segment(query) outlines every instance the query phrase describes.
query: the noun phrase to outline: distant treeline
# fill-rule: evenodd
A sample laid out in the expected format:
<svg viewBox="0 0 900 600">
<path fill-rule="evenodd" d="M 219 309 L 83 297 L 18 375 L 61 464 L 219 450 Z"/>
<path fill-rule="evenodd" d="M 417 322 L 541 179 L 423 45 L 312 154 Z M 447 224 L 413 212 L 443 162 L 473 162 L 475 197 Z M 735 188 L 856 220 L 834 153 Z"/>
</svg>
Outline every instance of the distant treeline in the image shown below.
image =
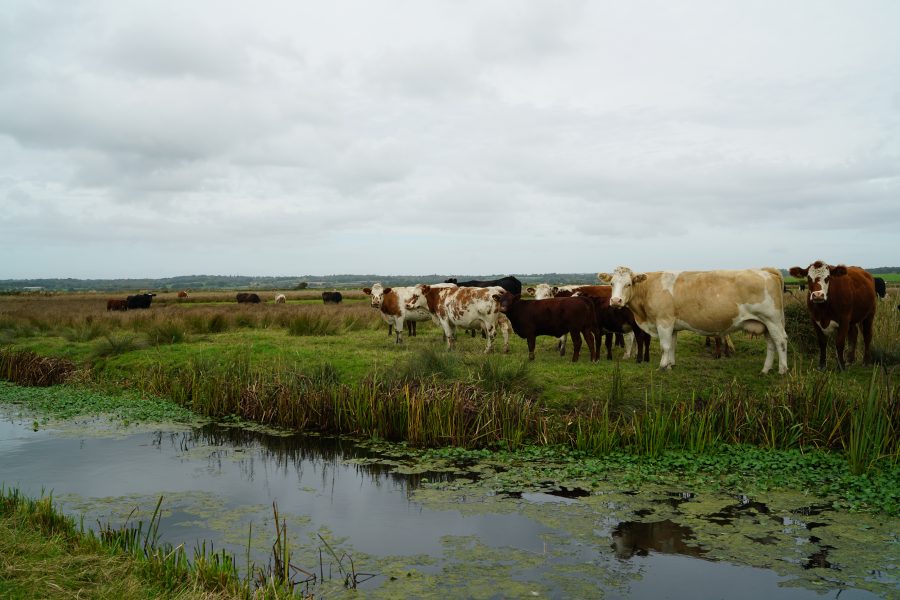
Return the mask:
<svg viewBox="0 0 900 600">
<path fill-rule="evenodd" d="M 426 283 L 442 282 L 449 277 L 455 277 L 462 281 L 472 279 L 495 279 L 508 274 L 458 274 L 402 275 L 392 276 L 372 274 L 348 274 L 292 276 L 247 276 L 191 275 L 167 278 L 121 279 L 85 279 L 63 278 L 0 280 L 0 292 L 33 291 L 68 291 L 72 292 L 115 291 L 243 290 L 249 289 L 256 290 L 322 289 L 364 287 L 380 281 L 384 286 L 399 286 Z M 592 273 L 564 273 L 512 274 L 527 285 L 539 283 L 568 284 L 595 284 L 597 274 Z M 880 267 L 866 270 L 874 274 L 900 273 L 900 267 Z M 787 278 L 787 270 L 782 269 L 782 274 Z"/>
</svg>

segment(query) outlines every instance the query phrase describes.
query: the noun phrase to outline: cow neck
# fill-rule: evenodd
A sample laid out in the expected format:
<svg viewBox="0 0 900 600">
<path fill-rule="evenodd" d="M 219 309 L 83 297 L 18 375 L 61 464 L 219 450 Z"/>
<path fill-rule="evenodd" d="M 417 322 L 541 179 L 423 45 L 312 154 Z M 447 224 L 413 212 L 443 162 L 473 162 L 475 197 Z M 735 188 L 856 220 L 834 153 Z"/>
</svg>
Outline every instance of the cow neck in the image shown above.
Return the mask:
<svg viewBox="0 0 900 600">
<path fill-rule="evenodd" d="M 651 284 L 659 280 L 658 273 L 648 274 L 648 278 L 641 282 L 636 283 L 632 283 L 632 297 L 628 303 L 623 309 L 629 309 L 637 321 L 645 321 L 649 320 L 648 318 L 646 300 L 647 302 L 647 293 Z"/>
</svg>

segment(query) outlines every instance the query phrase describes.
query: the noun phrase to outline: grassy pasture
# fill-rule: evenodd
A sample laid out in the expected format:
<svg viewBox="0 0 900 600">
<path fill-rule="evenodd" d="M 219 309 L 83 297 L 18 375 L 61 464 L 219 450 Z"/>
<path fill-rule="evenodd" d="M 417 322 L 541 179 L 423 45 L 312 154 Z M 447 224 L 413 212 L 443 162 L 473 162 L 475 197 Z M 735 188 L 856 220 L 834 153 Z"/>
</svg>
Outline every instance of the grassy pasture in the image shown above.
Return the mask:
<svg viewBox="0 0 900 600">
<path fill-rule="evenodd" d="M 459 335 L 457 352 L 448 353 L 437 326 L 420 322 L 417 336 L 397 345 L 361 290 L 342 291 L 346 300 L 340 305 L 323 305 L 319 291 L 287 291 L 288 304 L 273 304 L 277 291 L 261 293 L 261 305 L 236 304 L 233 292 L 202 293 L 178 300 L 176 293 L 159 293 L 150 309 L 107 313 L 105 294 L 70 294 L 0 297 L 0 348 L 67 360 L 78 366 L 76 379 L 172 397 L 200 413 L 222 416 L 236 412 L 247 418 L 297 427 L 315 421 L 319 426 L 370 432 L 426 444 L 431 439 L 477 446 L 480 425 L 471 425 L 475 438 L 436 432 L 433 438 L 421 435 L 422 414 L 404 413 L 402 418 L 385 408 L 389 403 L 366 397 L 390 388 L 396 408 L 407 411 L 420 400 L 422 410 L 435 410 L 429 397 L 448 397 L 454 408 L 439 419 L 470 418 L 473 408 L 497 430 L 496 439 L 568 440 L 581 448 L 603 449 L 626 440 L 640 452 L 654 452 L 677 437 L 679 445 L 705 445 L 687 438 L 684 427 L 700 428 L 689 435 L 782 447 L 810 444 L 832 447 L 848 444 L 851 412 L 867 398 L 873 369 L 856 364 L 840 374 L 815 372 L 817 351 L 800 293 L 786 293 L 790 375 L 760 374 L 765 352 L 764 339 L 735 334 L 736 355 L 715 360 L 699 335 L 680 333 L 675 370 L 658 372 L 659 346 L 652 342 L 650 364 L 618 360 L 623 350 L 614 348 L 614 360 L 590 364 L 585 349 L 577 362 L 557 356 L 554 338 L 539 338 L 536 361 L 528 362 L 525 341 L 511 336 L 509 354 L 501 353 L 502 341 L 491 355 L 484 355 L 485 340 Z M 892 289 L 892 299 L 879 303 L 873 348 L 888 367 L 900 361 L 900 318 L 895 308 L 897 291 Z M 888 376 L 877 392 L 889 405 L 897 390 Z M 299 396 L 315 398 L 317 403 L 300 416 L 295 405 Z M 892 429 L 888 433 L 891 456 L 896 457 L 897 442 Z M 742 418 L 747 437 L 729 422 Z M 528 424 L 508 429 L 507 417 Z M 503 413 L 517 397 L 515 415 Z M 370 418 L 387 422 L 380 430 L 369 422 Z M 363 403 L 374 416 L 359 416 Z M 661 431 L 656 441 L 640 437 Z M 597 434 L 615 428 L 616 437 Z M 673 424 L 676 409 L 683 424 Z M 798 424 L 804 417 L 818 421 Z"/>
</svg>

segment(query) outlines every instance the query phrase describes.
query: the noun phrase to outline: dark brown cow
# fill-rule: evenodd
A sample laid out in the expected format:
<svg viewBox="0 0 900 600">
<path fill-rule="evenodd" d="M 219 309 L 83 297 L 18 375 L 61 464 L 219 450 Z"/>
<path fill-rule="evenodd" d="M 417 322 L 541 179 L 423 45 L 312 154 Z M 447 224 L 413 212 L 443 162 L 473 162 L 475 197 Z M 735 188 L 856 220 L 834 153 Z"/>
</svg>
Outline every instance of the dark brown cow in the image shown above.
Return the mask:
<svg viewBox="0 0 900 600">
<path fill-rule="evenodd" d="M 107 311 L 115 310 L 116 311 L 128 311 L 128 305 L 127 300 L 123 299 L 108 299 L 107 304 Z"/>
<path fill-rule="evenodd" d="M 594 308 L 599 329 L 606 334 L 605 343 L 608 361 L 612 358 L 612 337 L 608 334 L 622 334 L 630 332 L 634 333 L 637 346 L 637 362 L 649 361 L 649 351 L 651 336 L 640 328 L 636 323 L 632 312 L 626 308 L 622 309 L 615 309 L 610 307 L 609 302 L 612 288 L 608 286 L 586 286 L 577 287 L 568 291 L 561 290 L 557 291 L 556 297 L 563 297 L 568 294 L 590 298 Z"/>
<path fill-rule="evenodd" d="M 187 292 L 182 290 L 178 292 L 177 297 L 180 299 L 189 297 Z"/>
<path fill-rule="evenodd" d="M 529 360 L 534 360 L 536 339 L 537 335 L 546 335 L 558 337 L 566 333 L 571 335 L 573 343 L 573 362 L 578 360 L 581 347 L 581 334 L 585 339 L 590 351 L 590 358 L 592 362 L 598 359 L 594 333 L 598 327 L 591 301 L 585 297 L 553 298 L 542 300 L 521 300 L 521 296 L 507 291 L 500 296 L 499 303 L 500 312 L 507 316 L 516 334 L 527 340 L 529 352 Z"/>
<path fill-rule="evenodd" d="M 236 294 L 236 299 L 238 303 L 252 303 L 256 304 L 261 302 L 260 297 L 255 293 L 244 292 L 240 292 Z"/>
<path fill-rule="evenodd" d="M 335 291 L 329 292 L 325 291 L 327 292 L 322 292 L 322 299 L 325 304 L 338 304 L 342 302 L 342 293 Z"/>
<path fill-rule="evenodd" d="M 839 370 L 845 369 L 844 348 L 849 333 L 850 345 L 848 363 L 852 363 L 855 358 L 858 326 L 862 331 L 864 343 L 863 364 L 871 363 L 870 347 L 876 306 L 875 284 L 872 276 L 859 267 L 831 266 L 819 260 L 806 268 L 794 267 L 790 269 L 791 276 L 799 278 L 806 277 L 808 289 L 807 305 L 820 348 L 819 368 L 824 370 L 826 363 L 827 335 L 836 331 L 835 343 Z"/>
</svg>

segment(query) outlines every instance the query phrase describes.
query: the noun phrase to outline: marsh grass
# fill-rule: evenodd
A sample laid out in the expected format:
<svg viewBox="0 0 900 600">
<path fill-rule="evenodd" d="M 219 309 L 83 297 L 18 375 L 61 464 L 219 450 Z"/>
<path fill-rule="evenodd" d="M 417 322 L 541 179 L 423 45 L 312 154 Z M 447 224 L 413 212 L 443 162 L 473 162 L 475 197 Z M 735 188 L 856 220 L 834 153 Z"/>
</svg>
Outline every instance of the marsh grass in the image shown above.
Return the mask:
<svg viewBox="0 0 900 600">
<path fill-rule="evenodd" d="M 315 336 L 338 335 L 341 331 L 341 324 L 335 320 L 326 316 L 319 314 L 301 313 L 290 320 L 288 324 L 288 333 L 293 336 Z"/>
<path fill-rule="evenodd" d="M 75 363 L 66 359 L 41 356 L 33 352 L 24 351 L 15 351 L 9 348 L 0 348 L 0 376 L 5 380 L 28 386 L 50 386 L 64 383 L 74 376 L 77 370 Z"/>
<path fill-rule="evenodd" d="M 108 333 L 103 335 L 101 339 L 95 344 L 93 351 L 93 356 L 97 358 L 102 358 L 120 355 L 140 348 L 142 345 L 137 339 L 135 335 L 125 334 Z"/>
<path fill-rule="evenodd" d="M 185 341 L 186 337 L 186 333 L 182 323 L 170 322 L 164 322 L 162 323 L 156 323 L 149 326 L 146 332 L 148 341 L 151 345 L 170 344 L 179 343 Z"/>
</svg>

